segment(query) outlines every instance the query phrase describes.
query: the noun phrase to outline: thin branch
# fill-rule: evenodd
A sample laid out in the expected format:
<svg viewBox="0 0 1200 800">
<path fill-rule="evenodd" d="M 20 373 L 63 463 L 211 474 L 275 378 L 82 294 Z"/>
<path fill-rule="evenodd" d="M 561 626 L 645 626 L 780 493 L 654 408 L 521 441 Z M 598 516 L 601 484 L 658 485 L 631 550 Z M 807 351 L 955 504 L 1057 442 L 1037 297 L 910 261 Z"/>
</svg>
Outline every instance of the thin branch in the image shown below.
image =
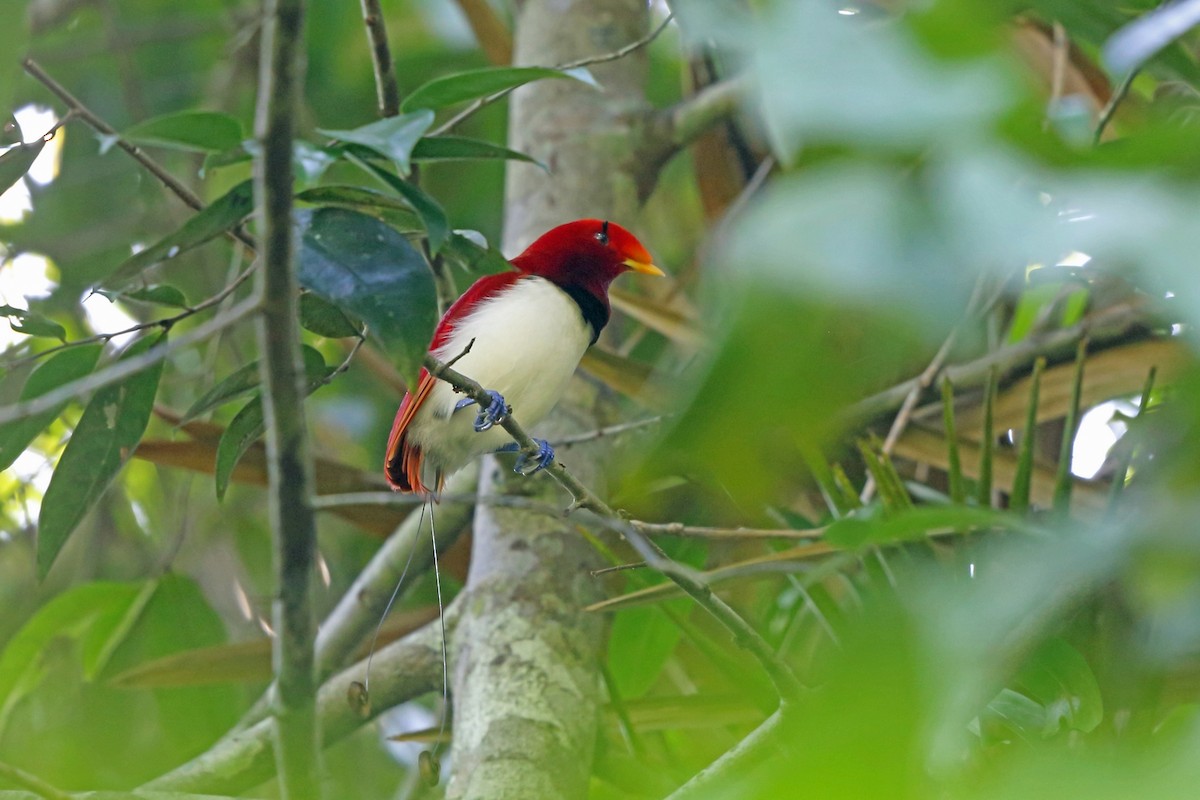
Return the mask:
<svg viewBox="0 0 1200 800">
<path fill-rule="evenodd" d="M 255 287 L 263 300 L 258 335 L 262 357 L 260 365 L 267 450 L 270 519 L 276 554 L 276 598 L 273 604 L 275 687 L 272 697 L 275 757 L 281 794 L 287 800 L 321 797 L 321 737 L 315 707 L 317 685 L 313 645 L 316 629 L 311 590 L 316 551 L 315 513 L 312 506 L 313 470 L 304 414 L 304 369 L 301 354 L 293 224 L 293 146 L 302 79 L 304 0 L 267 0 L 264 18 L 256 127 L 262 150 L 255 160 L 255 194 L 262 239 L 261 264 Z"/>
<path fill-rule="evenodd" d="M 471 27 L 477 41 L 491 63 L 498 66 L 505 66 L 511 64 L 513 43 L 511 33 L 487 0 L 457 0 L 457 4 Z"/>
<path fill-rule="evenodd" d="M 606 520 L 608 525 L 621 532 L 648 565 L 665 575 L 711 614 L 727 629 L 739 646 L 747 650 L 760 664 L 771 679 L 781 698 L 787 700 L 798 698 L 803 688 L 788 665 L 781 660 L 762 636 L 722 599 L 716 596 L 695 570 L 672 560 L 655 544 L 642 533 L 630 525 L 614 510 L 577 479 L 558 460 L 552 460 L 544 470 L 574 497 L 569 511 L 579 508 L 590 510 Z M 448 368 L 432 356 L 426 355 L 425 366 L 432 375 L 446 382 L 484 407 L 491 402 L 491 398 L 478 383 Z M 536 454 L 538 446 L 525 432 L 513 416 L 509 415 L 500 423 L 525 453 Z"/>
<path fill-rule="evenodd" d="M 380 713 L 400 703 L 441 688 L 442 670 L 439 625 L 434 621 L 375 652 L 374 662 L 377 678 L 372 681 L 372 704 L 365 717 L 349 705 L 347 697 L 354 683 L 361 680 L 365 663 L 354 664 L 326 681 L 319 691 L 316 708 L 325 747 L 331 745 L 363 726 Z M 272 726 L 270 720 L 263 720 L 248 728 L 229 733 L 199 756 L 140 788 L 155 791 L 199 791 L 235 794 L 269 779 L 274 768 L 271 753 Z M 457 600 L 446 609 L 446 625 L 453 626 L 457 620 Z"/>
<path fill-rule="evenodd" d="M 823 527 L 807 529 L 761 528 L 725 528 L 705 526 L 692 526 L 677 522 L 665 523 L 651 523 L 638 520 L 629 520 L 628 524 L 640 532 L 649 535 L 664 535 L 693 538 L 740 540 L 769 539 L 793 539 L 806 540 L 823 538 L 827 529 Z"/>
<path fill-rule="evenodd" d="M 23 62 L 24 70 L 41 83 L 66 104 L 71 112 L 99 133 L 113 138 L 116 144 L 159 180 L 164 186 L 195 211 L 202 211 L 205 206 L 200 198 L 136 146 L 123 139 L 115 129 L 85 106 L 64 87 L 56 81 L 32 58 L 26 58 Z M 225 233 L 253 250 L 257 247 L 254 239 L 239 227 Z"/>
<path fill-rule="evenodd" d="M 236 324 L 259 310 L 258 296 L 249 298 L 185 334 L 151 350 L 139 356 L 119 361 L 104 369 L 63 385 L 52 391 L 27 401 L 19 402 L 0 407 L 0 425 L 48 411 L 67 401 L 112 384 L 157 363 L 176 351 L 192 345 Z"/>
<path fill-rule="evenodd" d="M 781 730 L 790 709 L 785 705 L 777 710 L 752 732 L 739 741 L 736 745 L 666 798 L 666 800 L 698 800 L 718 795 L 726 791 L 736 792 L 736 787 L 753 768 L 775 755 L 781 744 Z"/>
<path fill-rule="evenodd" d="M 0 779 L 24 788 L 37 795 L 48 800 L 71 800 L 71 795 L 55 787 L 37 776 L 10 764 L 0 761 Z"/>
<path fill-rule="evenodd" d="M 947 376 L 957 389 L 983 384 L 993 367 L 999 369 L 1002 375 L 1006 371 L 1031 364 L 1037 356 L 1073 353 L 1078 340 L 1087 335 L 1096 346 L 1126 338 L 1132 331 L 1148 324 L 1145 303 L 1131 302 L 1119 304 L 1090 315 L 1073 326 L 1029 337 L 1016 344 L 998 349 L 972 361 L 945 366 L 935 377 L 935 382 Z M 919 380 L 917 376 L 902 382 L 856 403 L 841 414 L 842 424 L 872 417 L 899 407 Z"/>
<path fill-rule="evenodd" d="M 747 92 L 747 82 L 741 78 L 731 78 L 707 86 L 689 98 L 662 112 L 668 125 L 668 134 L 666 138 L 672 152 L 682 149 L 704 134 L 713 124 L 729 118 L 737 111 Z"/>
<path fill-rule="evenodd" d="M 393 61 L 388 44 L 386 24 L 379 0 L 361 0 L 364 22 L 371 51 L 379 110 L 381 117 L 394 117 L 399 113 L 400 99 Z"/>
<path fill-rule="evenodd" d="M 62 350 L 87 344 L 98 343 L 106 343 L 117 337 L 153 328 L 169 330 L 180 321 L 220 304 L 253 275 L 254 268 L 250 267 L 243 271 L 228 285 L 215 295 L 194 306 L 189 306 L 183 311 L 175 315 L 133 325 L 121 330 L 99 334 L 67 342 L 6 363 L 2 366 L 10 368 L 35 361 Z"/>
<path fill-rule="evenodd" d="M 612 52 L 555 65 L 555 69 L 573 69 L 612 61 L 622 58 L 654 41 L 666 28 L 673 18 L 673 14 L 668 14 L 661 24 L 645 36 Z M 450 132 L 465 120 L 483 108 L 507 96 L 514 90 L 512 88 L 475 100 L 463 110 L 432 131 L 428 136 L 439 136 Z"/>
<path fill-rule="evenodd" d="M 659 415 L 652 417 L 613 425 L 582 433 L 563 437 L 551 443 L 557 448 L 563 448 L 621 435 L 644 428 L 659 425 L 666 419 L 667 415 Z"/>
</svg>

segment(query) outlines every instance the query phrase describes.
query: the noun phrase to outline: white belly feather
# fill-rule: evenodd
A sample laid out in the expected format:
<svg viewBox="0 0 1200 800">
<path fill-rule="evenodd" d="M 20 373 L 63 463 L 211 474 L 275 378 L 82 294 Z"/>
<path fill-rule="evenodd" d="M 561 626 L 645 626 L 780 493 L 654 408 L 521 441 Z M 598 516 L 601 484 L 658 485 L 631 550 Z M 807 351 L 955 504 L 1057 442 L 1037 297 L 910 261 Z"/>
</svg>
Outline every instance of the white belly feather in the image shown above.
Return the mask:
<svg viewBox="0 0 1200 800">
<path fill-rule="evenodd" d="M 505 397 L 515 417 L 527 430 L 545 417 L 561 396 L 590 342 L 591 331 L 574 300 L 551 282 L 539 277 L 523 277 L 495 298 L 480 303 L 469 316 L 457 325 L 448 340 L 433 355 L 444 362 L 454 358 L 474 339 L 471 351 L 456 362 L 452 368 Z M 454 471 L 474 456 L 494 450 L 512 440 L 499 426 L 480 434 L 472 428 L 479 409 L 474 405 L 455 411 L 455 405 L 464 397 L 439 380 L 417 413 L 409 429 L 410 441 L 424 450 L 427 468 Z"/>
</svg>

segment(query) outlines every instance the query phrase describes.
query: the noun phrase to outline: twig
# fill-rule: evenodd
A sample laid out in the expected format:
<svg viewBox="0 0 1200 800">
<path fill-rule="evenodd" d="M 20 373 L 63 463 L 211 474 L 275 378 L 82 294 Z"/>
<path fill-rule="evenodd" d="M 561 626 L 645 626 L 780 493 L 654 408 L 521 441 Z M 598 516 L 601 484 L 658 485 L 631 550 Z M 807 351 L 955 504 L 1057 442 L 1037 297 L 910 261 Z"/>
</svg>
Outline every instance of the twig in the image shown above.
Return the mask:
<svg viewBox="0 0 1200 800">
<path fill-rule="evenodd" d="M 73 347 L 94 343 L 106 343 L 117 337 L 157 327 L 168 331 L 178 322 L 220 304 L 253 275 L 253 266 L 243 271 L 228 285 L 215 295 L 194 306 L 190 306 L 178 314 L 171 316 L 136 324 L 121 330 L 99 334 L 67 342 L 6 363 L 2 366 L 10 368 L 41 359 L 56 352 Z"/>
<path fill-rule="evenodd" d="M 982 277 L 977 282 L 963 319 L 956 323 L 925 369 L 916 379 L 897 413 L 881 447 L 882 456 L 889 456 L 908 423 L 922 393 L 930 386 L 941 369 L 965 322 L 975 311 L 975 305 L 982 288 Z M 860 495 L 860 501 L 865 504 L 869 502 L 875 490 L 875 482 L 873 476 L 869 476 Z M 997 292 L 993 299 L 997 299 L 1001 296 Z"/>
<path fill-rule="evenodd" d="M 27 58 L 22 62 L 25 71 L 45 86 L 65 103 L 74 114 L 99 133 L 113 138 L 116 144 L 152 174 L 168 189 L 195 211 L 201 211 L 205 207 L 200 198 L 136 146 L 123 139 L 115 129 L 85 106 L 64 87 L 56 81 L 32 58 Z M 254 250 L 256 246 L 255 240 L 239 227 L 226 231 L 227 235 Z"/>
<path fill-rule="evenodd" d="M 694 538 L 739 540 L 766 539 L 798 539 L 803 540 L 818 539 L 824 536 L 827 529 L 822 527 L 808 529 L 762 528 L 727 528 L 686 525 L 680 522 L 662 523 L 652 523 L 631 519 L 628 524 L 643 533 L 650 535 L 664 535 Z"/>
<path fill-rule="evenodd" d="M 299 289 L 295 266 L 293 223 L 293 148 L 302 77 L 304 0 L 269 0 L 264 17 L 256 127 L 262 150 L 255 160 L 255 189 L 262 240 L 261 261 L 256 286 L 263 303 L 258 329 L 261 354 L 260 369 L 267 447 L 269 511 L 275 549 L 276 597 L 273 603 L 275 687 L 272 697 L 277 775 L 284 800 L 304 800 L 321 797 L 321 737 L 315 705 L 317 687 L 313 645 L 316 629 L 311 590 L 316 550 L 315 512 L 312 506 L 313 470 L 306 425 L 298 305 Z"/>
<path fill-rule="evenodd" d="M 994 366 L 1002 372 L 1021 366 L 1030 364 L 1039 355 L 1052 355 L 1060 352 L 1072 352 L 1079 339 L 1087 335 L 1096 346 L 1127 336 L 1130 331 L 1147 322 L 1145 305 L 1139 302 L 1119 304 L 1090 315 L 1074 326 L 1027 338 L 1016 344 L 995 350 L 977 359 L 964 363 L 945 366 L 934 378 L 948 377 L 957 389 L 983 383 Z M 875 416 L 900 406 L 920 378 L 911 378 L 856 403 L 840 415 L 843 423 Z"/>
<path fill-rule="evenodd" d="M 752 732 L 742 739 L 737 744 L 667 797 L 666 800 L 698 800 L 719 795 L 726 791 L 736 794 L 736 787 L 755 766 L 773 756 L 776 748 L 780 747 L 782 727 L 790 709 L 785 706 L 778 709 Z"/>
<path fill-rule="evenodd" d="M 728 118 L 737 110 L 747 90 L 746 80 L 739 78 L 731 78 L 707 86 L 695 94 L 663 112 L 669 125 L 669 143 L 673 152 L 685 147 L 708 130 L 715 122 Z"/>
<path fill-rule="evenodd" d="M 573 69 L 617 60 L 653 42 L 666 28 L 673 18 L 673 13 L 667 15 L 663 22 L 647 35 L 612 52 L 560 64 L 553 68 L 562 70 Z M 432 131 L 426 136 L 436 137 L 450 132 L 465 120 L 483 108 L 507 96 L 514 89 L 507 89 L 475 100 L 463 110 Z"/>
<path fill-rule="evenodd" d="M 1134 80 L 1139 73 L 1140 69 L 1133 69 L 1125 77 L 1117 87 L 1101 111 L 1093 135 L 1093 144 L 1099 144 L 1106 128 L 1115 114 L 1118 107 L 1128 94 Z"/>
<path fill-rule="evenodd" d="M 748 651 L 763 667 L 783 701 L 798 698 L 803 690 L 800 682 L 759 633 L 722 599 L 716 596 L 695 570 L 674 561 L 642 533 L 624 521 L 622 517 L 576 478 L 558 460 L 552 460 L 544 470 L 572 495 L 573 501 L 568 510 L 587 509 L 608 520 L 607 524 L 620 531 L 649 566 L 665 575 L 711 614 L 727 629 L 739 646 Z M 447 368 L 434 357 L 426 355 L 425 364 L 430 373 L 473 399 L 485 408 L 492 399 L 477 382 Z M 537 446 L 511 414 L 500 423 L 523 451 L 532 454 L 538 451 Z"/>
<path fill-rule="evenodd" d="M 621 571 L 625 571 L 647 567 L 646 562 L 642 561 L 640 562 L 624 563 L 602 568 L 591 570 L 589 574 L 593 577 L 599 577 L 603 575 Z"/>
<path fill-rule="evenodd" d="M 37 776 L 10 764 L 0 761 L 0 778 L 22 787 L 47 800 L 71 800 L 71 795 L 55 787 Z"/>
<path fill-rule="evenodd" d="M 120 361 L 104 369 L 66 384 L 33 399 L 0 407 L 0 425 L 42 413 L 77 397 L 112 384 L 128 376 L 136 373 L 164 359 L 172 353 L 203 340 L 216 333 L 235 324 L 259 310 L 259 300 L 255 295 L 185 334 L 139 356 Z"/>
<path fill-rule="evenodd" d="M 394 65 L 388 44 L 386 24 L 379 0 L 361 0 L 364 22 L 372 57 L 380 117 L 395 117 L 399 112 L 400 102 L 399 91 L 395 75 Z"/>
<path fill-rule="evenodd" d="M 605 438 L 620 435 L 647 427 L 654 426 L 660 424 L 666 419 L 666 415 L 660 415 L 652 417 L 604 427 L 591 431 L 564 437 L 553 442 L 555 448 L 564 448 Z"/>
</svg>

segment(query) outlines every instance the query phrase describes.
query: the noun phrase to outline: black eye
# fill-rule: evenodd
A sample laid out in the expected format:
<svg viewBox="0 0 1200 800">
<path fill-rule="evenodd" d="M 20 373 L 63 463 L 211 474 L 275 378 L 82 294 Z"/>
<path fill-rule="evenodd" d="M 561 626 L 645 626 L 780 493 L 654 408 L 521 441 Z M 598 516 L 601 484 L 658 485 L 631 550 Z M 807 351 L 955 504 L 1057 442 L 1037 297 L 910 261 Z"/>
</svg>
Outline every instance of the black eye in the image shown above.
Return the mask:
<svg viewBox="0 0 1200 800">
<path fill-rule="evenodd" d="M 601 231 L 595 234 L 595 239 L 603 245 L 607 246 L 609 243 L 608 229 L 609 223 L 607 220 L 602 223 Z"/>
</svg>

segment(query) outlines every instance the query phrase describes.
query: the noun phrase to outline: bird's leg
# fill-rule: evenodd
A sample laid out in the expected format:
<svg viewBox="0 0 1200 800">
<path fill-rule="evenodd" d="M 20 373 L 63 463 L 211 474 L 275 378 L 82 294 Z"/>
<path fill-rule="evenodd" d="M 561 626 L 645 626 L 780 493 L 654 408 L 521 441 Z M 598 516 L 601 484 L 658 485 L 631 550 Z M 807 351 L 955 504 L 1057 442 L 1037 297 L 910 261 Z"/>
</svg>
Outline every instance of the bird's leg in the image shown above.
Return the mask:
<svg viewBox="0 0 1200 800">
<path fill-rule="evenodd" d="M 491 399 L 490 404 L 480 410 L 474 424 L 474 431 L 483 432 L 502 422 L 509 414 L 510 410 L 505 400 L 501 394 L 493 390 L 485 390 Z M 456 403 L 455 411 L 473 404 L 475 400 L 471 398 L 464 398 Z"/>
<path fill-rule="evenodd" d="M 556 456 L 553 448 L 546 440 L 534 438 L 533 440 L 538 448 L 537 454 L 529 454 L 520 450 L 519 446 L 514 442 L 500 447 L 494 452 L 520 452 L 514 466 L 514 471 L 522 475 L 529 475 L 546 468 Z"/>
</svg>

